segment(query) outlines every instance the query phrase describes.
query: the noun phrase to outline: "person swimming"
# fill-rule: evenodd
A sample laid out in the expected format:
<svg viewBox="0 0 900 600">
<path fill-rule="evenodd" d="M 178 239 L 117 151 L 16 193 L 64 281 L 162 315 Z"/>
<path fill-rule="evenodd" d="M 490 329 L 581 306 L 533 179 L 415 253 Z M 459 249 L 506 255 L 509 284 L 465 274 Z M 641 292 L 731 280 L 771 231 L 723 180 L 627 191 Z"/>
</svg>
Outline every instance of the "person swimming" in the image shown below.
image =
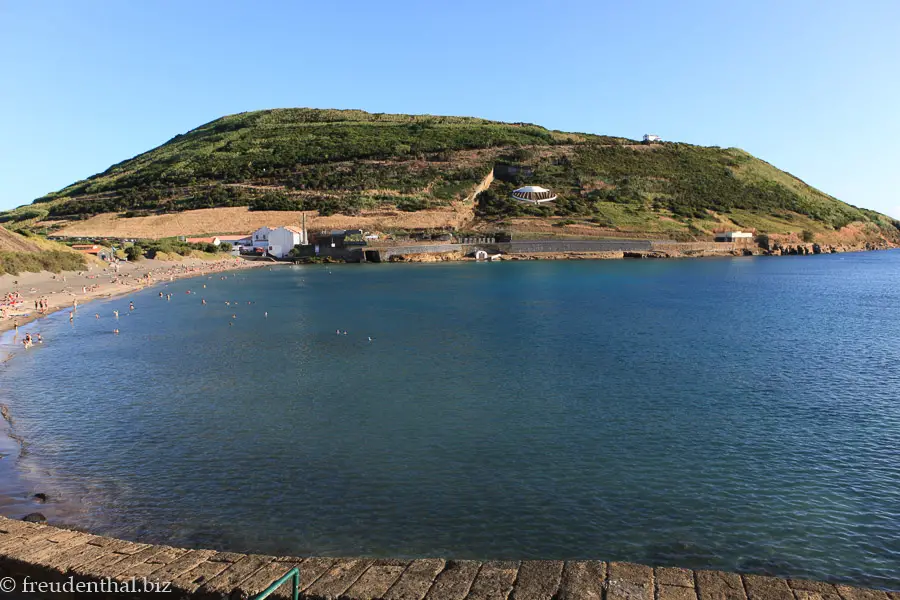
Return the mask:
<svg viewBox="0 0 900 600">
<path fill-rule="evenodd" d="M 95 313 L 95 319 L 99 319 L 100 317 L 98 313 Z"/>
<path fill-rule="evenodd" d="M 268 314 L 267 312 L 264 312 L 264 318 L 267 318 Z"/>
<path fill-rule="evenodd" d="M 113 330 L 113 333 L 116 335 L 120 334 L 119 333 L 119 331 L 117 328 Z"/>
<path fill-rule="evenodd" d="M 42 337 L 40 333 L 37 333 L 37 342 L 41 344 L 43 343 L 43 341 Z"/>
<path fill-rule="evenodd" d="M 117 320 L 119 317 L 119 312 L 118 310 L 114 310 L 114 316 Z"/>
<path fill-rule="evenodd" d="M 202 305 L 206 305 L 207 303 L 205 299 L 201 299 L 201 303 Z"/>
<path fill-rule="evenodd" d="M 129 310 L 133 310 L 135 309 L 134 304 L 135 303 L 131 302 L 129 304 Z"/>
</svg>

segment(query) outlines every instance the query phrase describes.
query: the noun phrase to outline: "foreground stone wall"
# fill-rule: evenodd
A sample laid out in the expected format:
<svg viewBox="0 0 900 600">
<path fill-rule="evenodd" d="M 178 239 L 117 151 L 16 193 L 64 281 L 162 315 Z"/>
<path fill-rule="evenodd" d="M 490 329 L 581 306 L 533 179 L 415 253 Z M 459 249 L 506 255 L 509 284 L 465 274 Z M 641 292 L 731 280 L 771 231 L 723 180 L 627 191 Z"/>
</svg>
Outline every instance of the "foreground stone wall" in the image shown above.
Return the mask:
<svg viewBox="0 0 900 600">
<path fill-rule="evenodd" d="M 403 560 L 358 558 L 280 557 L 178 548 L 130 542 L 0 517 L 0 576 L 15 578 L 20 590 L 26 576 L 37 582 L 104 582 L 109 590 L 109 580 L 130 585 L 131 581 L 157 582 L 168 591 L 165 596 L 145 594 L 140 597 L 173 598 L 252 598 L 293 567 L 300 567 L 302 597 L 312 600 L 900 600 L 900 592 L 886 592 L 825 583 L 719 572 L 597 561 L 481 561 L 430 559 Z M 57 595 L 63 597 L 120 598 L 122 593 Z M 290 598 L 290 585 L 284 585 L 273 598 Z M 17 596 L 32 598 L 51 597 L 33 593 Z"/>
</svg>

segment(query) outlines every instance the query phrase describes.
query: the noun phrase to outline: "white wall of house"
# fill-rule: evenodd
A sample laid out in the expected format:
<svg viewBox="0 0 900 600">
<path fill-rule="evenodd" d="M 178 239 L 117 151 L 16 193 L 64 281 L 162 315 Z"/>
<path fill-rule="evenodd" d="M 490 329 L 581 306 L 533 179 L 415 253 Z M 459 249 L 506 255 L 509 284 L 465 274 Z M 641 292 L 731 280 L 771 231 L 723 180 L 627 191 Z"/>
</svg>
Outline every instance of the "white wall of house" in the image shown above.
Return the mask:
<svg viewBox="0 0 900 600">
<path fill-rule="evenodd" d="M 268 253 L 278 258 L 283 258 L 293 249 L 295 245 L 300 244 L 302 237 L 300 233 L 289 230 L 283 227 L 268 231 Z"/>
<path fill-rule="evenodd" d="M 255 248 L 263 248 L 264 250 L 268 250 L 269 244 L 269 233 L 273 230 L 268 227 L 264 226 L 252 233 L 252 246 Z"/>
</svg>

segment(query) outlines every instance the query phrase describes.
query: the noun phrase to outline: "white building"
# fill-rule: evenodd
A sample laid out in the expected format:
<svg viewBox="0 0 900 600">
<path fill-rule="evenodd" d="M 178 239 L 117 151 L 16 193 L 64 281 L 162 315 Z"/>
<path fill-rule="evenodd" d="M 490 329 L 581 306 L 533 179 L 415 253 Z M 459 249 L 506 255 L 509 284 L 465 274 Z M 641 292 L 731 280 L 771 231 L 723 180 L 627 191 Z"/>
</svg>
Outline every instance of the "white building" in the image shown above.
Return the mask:
<svg viewBox="0 0 900 600">
<path fill-rule="evenodd" d="M 728 242 L 732 242 L 740 240 L 752 239 L 754 234 L 740 231 L 729 231 L 727 232 L 720 232 L 715 234 L 715 241 Z"/>
<path fill-rule="evenodd" d="M 649 143 L 656 142 L 660 142 L 662 138 L 658 135 L 652 134 L 645 134 L 643 137 L 643 141 Z"/>
<path fill-rule="evenodd" d="M 251 237 L 251 244 L 254 250 L 261 253 L 267 252 L 269 245 L 269 234 L 274 228 L 263 226 L 254 232 Z"/>
<path fill-rule="evenodd" d="M 526 186 L 512 191 L 511 197 L 516 200 L 537 204 L 556 200 L 557 196 L 547 189 L 539 186 Z"/>
<path fill-rule="evenodd" d="M 252 234 L 252 245 L 257 252 L 267 254 L 276 258 L 284 258 L 298 244 L 308 245 L 308 240 L 304 229 L 292 226 L 271 227 L 263 226 Z"/>
</svg>

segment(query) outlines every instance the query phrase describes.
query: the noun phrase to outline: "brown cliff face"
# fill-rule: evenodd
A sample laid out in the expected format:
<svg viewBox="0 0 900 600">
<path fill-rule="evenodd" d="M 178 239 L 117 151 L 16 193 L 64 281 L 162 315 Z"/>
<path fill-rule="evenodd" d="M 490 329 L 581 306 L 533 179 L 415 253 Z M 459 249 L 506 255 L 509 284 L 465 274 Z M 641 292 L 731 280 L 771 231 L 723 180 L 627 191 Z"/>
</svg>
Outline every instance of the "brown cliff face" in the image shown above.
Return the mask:
<svg viewBox="0 0 900 600">
<path fill-rule="evenodd" d="M 881 239 L 873 241 L 861 242 L 846 244 L 822 244 L 814 243 L 786 244 L 774 243 L 767 249 L 762 249 L 762 254 L 778 256 L 787 255 L 805 255 L 880 250 L 884 250 L 899 247 L 896 243 Z"/>
</svg>

